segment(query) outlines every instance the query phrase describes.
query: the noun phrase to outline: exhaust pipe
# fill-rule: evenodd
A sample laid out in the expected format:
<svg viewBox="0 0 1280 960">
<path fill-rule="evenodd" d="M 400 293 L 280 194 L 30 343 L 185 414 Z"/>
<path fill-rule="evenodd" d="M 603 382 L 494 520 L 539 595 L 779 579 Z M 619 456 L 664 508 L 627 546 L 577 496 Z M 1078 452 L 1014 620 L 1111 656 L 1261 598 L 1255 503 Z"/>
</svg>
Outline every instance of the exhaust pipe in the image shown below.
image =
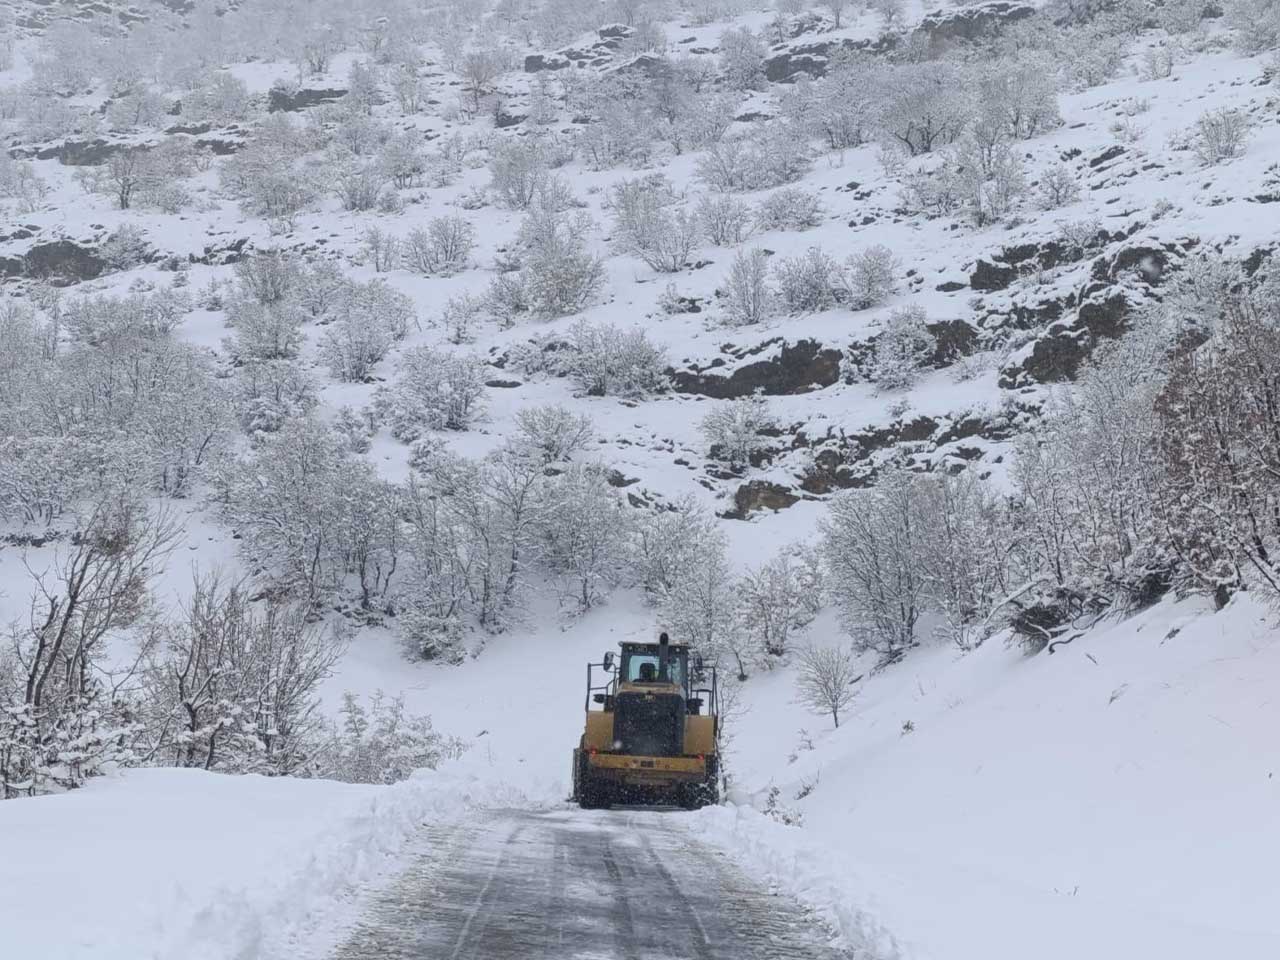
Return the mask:
<svg viewBox="0 0 1280 960">
<path fill-rule="evenodd" d="M 659 650 L 658 681 L 662 683 L 670 683 L 670 661 L 669 638 L 667 632 L 661 632 L 659 639 Z"/>
</svg>

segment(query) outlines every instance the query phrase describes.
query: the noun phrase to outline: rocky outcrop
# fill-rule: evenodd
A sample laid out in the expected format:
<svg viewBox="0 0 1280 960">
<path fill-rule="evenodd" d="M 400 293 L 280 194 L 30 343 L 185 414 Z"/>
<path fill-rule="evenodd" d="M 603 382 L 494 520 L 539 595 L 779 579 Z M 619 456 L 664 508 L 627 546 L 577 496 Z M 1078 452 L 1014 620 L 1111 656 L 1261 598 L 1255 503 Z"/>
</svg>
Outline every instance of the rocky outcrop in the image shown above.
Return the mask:
<svg viewBox="0 0 1280 960">
<path fill-rule="evenodd" d="M 621 48 L 624 40 L 634 33 L 633 28 L 618 23 L 600 28 L 597 35 L 599 39 L 587 48 L 564 48 L 552 53 L 526 55 L 524 62 L 524 72 L 535 73 L 547 70 L 558 70 L 573 66 L 604 66 L 610 63 Z"/>
<path fill-rule="evenodd" d="M 939 451 L 942 447 L 957 469 L 963 469 L 966 461 L 980 460 L 984 453 L 980 445 L 959 445 L 960 441 L 978 439 L 994 442 L 1004 440 L 1012 435 L 1012 428 L 1001 414 L 960 413 L 939 417 L 919 415 L 884 426 L 866 428 L 860 431 L 835 433 L 811 441 L 802 434 L 796 436 L 795 446 L 812 449 L 813 457 L 800 481 L 800 490 L 811 495 L 821 495 L 844 489 L 864 488 L 873 485 L 883 457 L 876 457 L 885 451 L 897 449 L 908 466 L 921 463 L 921 469 L 927 469 L 940 458 Z"/>
<path fill-rule="evenodd" d="M 46 280 L 56 285 L 65 285 L 95 278 L 104 272 L 107 265 L 94 248 L 83 246 L 66 238 L 32 246 L 25 254 L 19 257 L 0 258 L 0 275 L 11 278 L 24 277 Z"/>
<path fill-rule="evenodd" d="M 345 96 L 348 91 L 344 89 L 301 89 L 292 92 L 277 87 L 269 90 L 268 112 L 296 112 L 321 104 L 334 102 Z"/>
<path fill-rule="evenodd" d="M 768 359 L 744 364 L 726 375 L 710 372 L 725 364 L 721 358 L 704 368 L 672 370 L 669 374 L 673 389 L 677 392 L 723 399 L 741 398 L 760 392 L 766 395 L 794 395 L 833 385 L 838 381 L 842 354 L 840 350 L 826 347 L 814 340 L 800 340 L 793 344 L 783 343 L 777 355 Z"/>
<path fill-rule="evenodd" d="M 925 16 L 915 32 L 926 39 L 932 52 L 937 53 L 961 42 L 971 42 L 994 34 L 1007 25 L 1017 22 L 1034 14 L 1036 8 L 1029 3 L 1010 2 L 1006 0 L 993 0 L 989 2 L 947 10 L 940 10 Z"/>
<path fill-rule="evenodd" d="M 837 41 L 822 41 L 791 46 L 766 59 L 764 65 L 766 79 L 771 82 L 786 83 L 793 82 L 802 74 L 812 78 L 824 77 L 831 52 Z M 847 38 L 837 43 L 845 49 L 877 54 L 888 52 L 896 46 L 898 41 L 896 35 L 886 34 L 874 40 L 855 40 Z"/>
<path fill-rule="evenodd" d="M 1075 379 L 1081 365 L 1092 353 L 1100 339 L 1114 339 L 1124 331 L 1131 304 L 1122 290 L 1108 294 L 1098 294 L 1081 304 L 1074 319 L 1054 324 L 1017 359 L 1000 372 L 1000 385 L 1005 388 L 1013 388 L 1034 383 L 1054 383 Z"/>
<path fill-rule="evenodd" d="M 788 488 L 775 483 L 759 480 L 754 480 L 740 485 L 734 496 L 734 508 L 719 515 L 725 519 L 745 520 L 753 513 L 765 510 L 778 511 L 791 506 L 803 498 Z"/>
<path fill-rule="evenodd" d="M 16 148 L 9 151 L 11 158 L 22 159 L 55 160 L 62 164 L 70 166 L 94 166 L 104 164 L 114 154 L 126 149 L 126 145 L 99 138 L 92 140 L 67 140 L 60 144 L 25 149 Z"/>
</svg>

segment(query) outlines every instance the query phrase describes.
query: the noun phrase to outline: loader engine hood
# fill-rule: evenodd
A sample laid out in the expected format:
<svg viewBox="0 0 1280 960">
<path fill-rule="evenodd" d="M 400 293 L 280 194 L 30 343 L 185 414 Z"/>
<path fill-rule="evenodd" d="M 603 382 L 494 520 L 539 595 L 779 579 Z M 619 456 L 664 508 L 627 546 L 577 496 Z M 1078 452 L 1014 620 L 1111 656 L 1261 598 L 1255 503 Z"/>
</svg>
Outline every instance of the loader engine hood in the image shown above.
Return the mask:
<svg viewBox="0 0 1280 960">
<path fill-rule="evenodd" d="M 679 687 L 664 685 L 655 689 L 651 686 L 635 687 L 627 685 L 620 689 L 614 704 L 614 725 L 615 749 L 622 754 L 649 756 L 679 756 L 683 753 L 686 701 Z"/>
</svg>

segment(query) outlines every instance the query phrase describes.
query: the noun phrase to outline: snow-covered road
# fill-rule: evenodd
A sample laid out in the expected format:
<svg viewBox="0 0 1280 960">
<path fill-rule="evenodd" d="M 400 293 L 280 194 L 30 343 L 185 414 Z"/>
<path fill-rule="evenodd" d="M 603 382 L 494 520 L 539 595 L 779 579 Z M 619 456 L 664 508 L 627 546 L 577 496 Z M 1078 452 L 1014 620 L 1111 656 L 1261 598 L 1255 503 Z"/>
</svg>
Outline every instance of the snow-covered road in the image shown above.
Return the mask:
<svg viewBox="0 0 1280 960">
<path fill-rule="evenodd" d="M 336 960 L 708 960 L 835 960 L 849 955 L 829 946 L 823 928 L 799 906 L 750 880 L 720 852 L 697 841 L 679 824 L 680 812 L 613 810 L 605 812 L 498 812 L 461 826 L 427 832 L 420 853 L 403 876 L 380 895 L 350 941 L 336 953 Z"/>
</svg>

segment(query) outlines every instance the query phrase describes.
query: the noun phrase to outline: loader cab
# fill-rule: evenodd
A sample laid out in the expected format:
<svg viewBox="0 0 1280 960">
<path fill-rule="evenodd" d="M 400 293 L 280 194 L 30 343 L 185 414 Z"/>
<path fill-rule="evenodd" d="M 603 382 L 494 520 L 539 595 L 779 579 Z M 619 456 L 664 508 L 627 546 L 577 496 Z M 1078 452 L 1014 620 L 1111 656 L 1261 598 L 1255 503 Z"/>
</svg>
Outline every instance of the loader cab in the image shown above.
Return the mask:
<svg viewBox="0 0 1280 960">
<path fill-rule="evenodd" d="M 675 686 L 688 693 L 688 665 L 689 655 L 687 647 L 670 645 L 665 668 L 665 677 L 661 652 L 656 644 L 624 643 L 622 647 L 622 653 L 618 681 L 623 684 L 665 684 Z"/>
</svg>

